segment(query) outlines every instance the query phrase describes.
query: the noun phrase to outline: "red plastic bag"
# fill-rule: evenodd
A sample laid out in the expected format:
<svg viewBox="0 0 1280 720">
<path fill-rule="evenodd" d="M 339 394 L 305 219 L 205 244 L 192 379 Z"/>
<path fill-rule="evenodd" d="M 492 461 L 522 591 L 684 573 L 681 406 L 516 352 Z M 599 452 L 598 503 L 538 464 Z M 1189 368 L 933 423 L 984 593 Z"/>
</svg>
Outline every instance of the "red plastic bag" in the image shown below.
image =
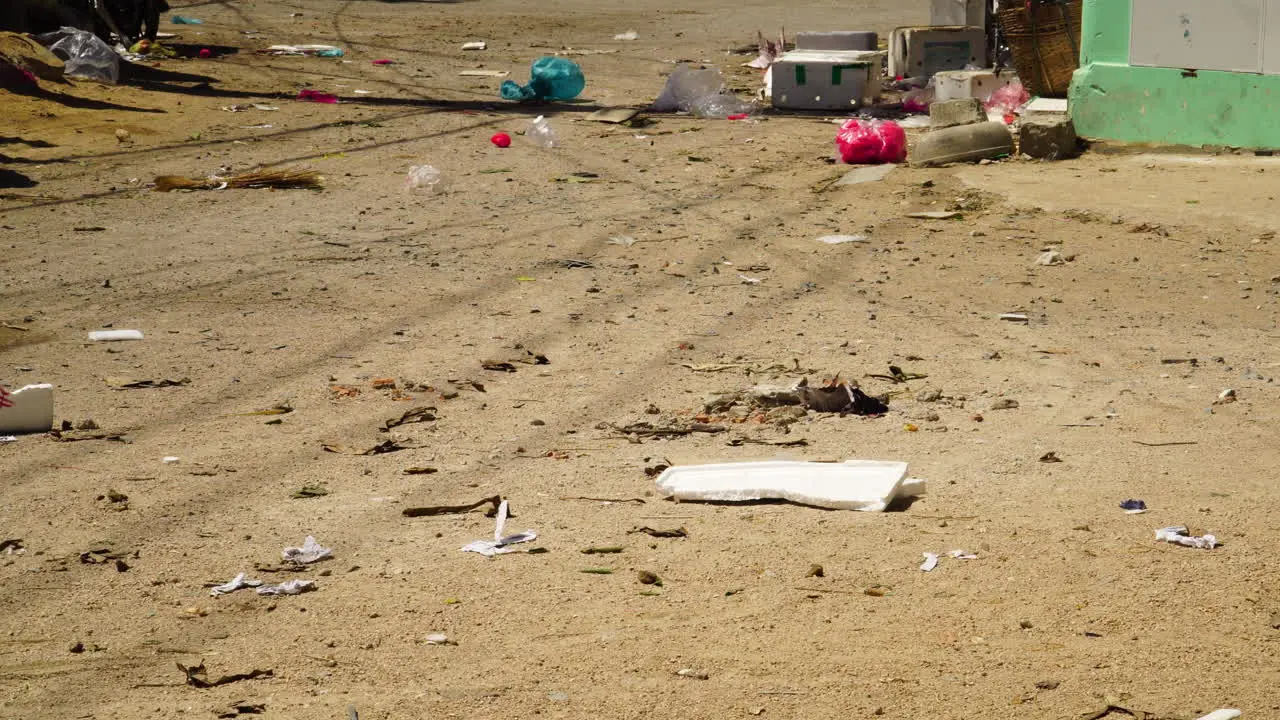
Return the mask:
<svg viewBox="0 0 1280 720">
<path fill-rule="evenodd" d="M 1010 115 L 1027 103 L 1031 99 L 1029 93 L 1019 81 L 1010 84 L 995 90 L 985 104 L 985 109 L 989 112 L 998 112 L 1002 115 Z"/>
<path fill-rule="evenodd" d="M 854 118 L 847 121 L 843 124 L 837 134 L 835 143 L 839 159 L 845 164 L 865 164 L 898 163 L 906 159 L 907 151 L 907 143 L 905 131 L 897 122 L 873 120 L 869 121 Z"/>
</svg>

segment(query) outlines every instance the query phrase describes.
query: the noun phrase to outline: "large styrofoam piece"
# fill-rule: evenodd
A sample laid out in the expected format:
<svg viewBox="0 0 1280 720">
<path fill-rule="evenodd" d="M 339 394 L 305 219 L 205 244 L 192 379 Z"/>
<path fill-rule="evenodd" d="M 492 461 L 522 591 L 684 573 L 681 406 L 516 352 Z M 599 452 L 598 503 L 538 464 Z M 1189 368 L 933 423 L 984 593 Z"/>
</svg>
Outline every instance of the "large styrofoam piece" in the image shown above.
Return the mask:
<svg viewBox="0 0 1280 720">
<path fill-rule="evenodd" d="M 939 72 L 934 75 L 935 101 L 945 101 L 970 98 L 975 98 L 985 102 L 995 91 L 1018 80 L 1018 74 L 1008 71 L 997 74 L 994 70 L 949 70 Z"/>
<path fill-rule="evenodd" d="M 851 110 L 879 97 L 884 53 L 875 51 L 844 51 L 794 50 L 779 57 L 770 67 L 772 104 L 775 108 L 806 110 Z"/>
<path fill-rule="evenodd" d="M 11 407 L 0 407 L 0 435 L 47 432 L 52 429 L 54 420 L 53 384 L 37 384 L 26 386 L 10 393 Z"/>
<path fill-rule="evenodd" d="M 890 77 L 929 77 L 939 72 L 950 70 L 962 70 L 968 66 L 985 64 L 986 52 L 986 30 L 981 27 L 952 26 L 940 27 L 911 27 L 895 29 L 890 35 L 888 61 Z"/>
<path fill-rule="evenodd" d="M 931 0 L 930 26 L 948 26 L 959 25 L 985 27 L 987 23 L 990 0 Z"/>
<path fill-rule="evenodd" d="M 881 512 L 896 498 L 924 494 L 926 481 L 906 477 L 907 462 L 849 460 L 843 463 L 821 463 L 797 461 L 763 461 L 670 467 L 657 478 L 658 489 L 666 496 L 685 501 L 738 502 L 768 499 L 779 499 L 806 505 L 833 509 Z"/>
<path fill-rule="evenodd" d="M 877 51 L 878 35 L 873 31 L 825 31 L 823 32 L 798 32 L 795 39 L 795 50 L 840 51 Z"/>
</svg>

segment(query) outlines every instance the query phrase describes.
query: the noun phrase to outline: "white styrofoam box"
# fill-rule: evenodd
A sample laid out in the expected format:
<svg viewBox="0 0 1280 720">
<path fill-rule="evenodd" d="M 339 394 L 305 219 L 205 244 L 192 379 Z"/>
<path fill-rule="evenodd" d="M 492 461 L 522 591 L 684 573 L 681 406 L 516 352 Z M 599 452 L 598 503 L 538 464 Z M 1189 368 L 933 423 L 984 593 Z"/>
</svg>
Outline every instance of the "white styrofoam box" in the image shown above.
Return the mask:
<svg viewBox="0 0 1280 720">
<path fill-rule="evenodd" d="M 890 77 L 928 77 L 942 71 L 964 69 L 970 66 L 979 66 L 985 64 L 986 52 L 986 34 L 984 28 L 969 26 L 949 26 L 945 27 L 909 27 L 895 29 L 890 36 L 888 61 Z"/>
<path fill-rule="evenodd" d="M 1023 112 L 1024 117 L 1037 114 L 1051 115 L 1056 114 L 1065 114 L 1069 112 L 1068 98 L 1049 98 L 1037 97 L 1024 107 Z"/>
<path fill-rule="evenodd" d="M 873 31 L 829 31 L 827 32 L 798 32 L 795 39 L 795 49 L 800 50 L 841 51 L 877 51 L 878 35 Z"/>
<path fill-rule="evenodd" d="M 990 0 L 932 0 L 931 7 L 930 24 L 934 26 L 953 26 L 957 25 L 982 27 L 986 27 L 989 10 Z"/>
<path fill-rule="evenodd" d="M 27 385 L 9 394 L 10 406 L 0 407 L 0 435 L 47 432 L 52 429 L 54 420 L 53 385 L 49 384 Z"/>
<path fill-rule="evenodd" d="M 1019 77 L 1014 73 L 1006 71 L 998 75 L 993 70 L 953 70 L 940 72 L 934 74 L 935 101 L 945 101 L 970 98 L 974 98 L 985 101 L 996 89 L 1014 83 Z"/>
<path fill-rule="evenodd" d="M 786 53 L 777 59 L 770 68 L 772 81 L 772 104 L 777 108 L 811 110 L 849 110 L 879 98 L 884 56 L 883 52 L 797 50 Z"/>
</svg>

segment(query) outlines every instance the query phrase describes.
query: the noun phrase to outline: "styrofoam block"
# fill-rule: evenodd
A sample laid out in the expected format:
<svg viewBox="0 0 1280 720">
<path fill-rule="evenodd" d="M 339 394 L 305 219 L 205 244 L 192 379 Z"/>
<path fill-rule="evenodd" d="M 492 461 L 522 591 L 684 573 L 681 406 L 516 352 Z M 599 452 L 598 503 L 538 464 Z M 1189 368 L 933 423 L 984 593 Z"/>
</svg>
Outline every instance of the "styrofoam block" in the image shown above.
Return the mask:
<svg viewBox="0 0 1280 720">
<path fill-rule="evenodd" d="M 0 435 L 47 432 L 54 427 L 53 384 L 36 384 L 26 386 L 10 393 L 9 397 L 10 407 L 0 407 Z"/>
<path fill-rule="evenodd" d="M 853 459 L 840 463 L 789 461 L 743 462 L 671 467 L 665 470 L 656 481 L 659 490 L 666 496 L 688 501 L 739 502 L 767 499 L 782 499 L 801 504 L 833 509 L 882 512 L 896 499 L 924 494 L 926 481 L 906 477 L 907 463 Z"/>
<path fill-rule="evenodd" d="M 864 102 L 878 100 L 884 56 L 883 52 L 796 50 L 783 55 L 774 62 L 770 69 L 770 81 L 773 106 L 777 108 L 811 110 L 848 110 L 861 106 Z"/>
<path fill-rule="evenodd" d="M 895 29 L 890 36 L 888 61 L 890 77 L 927 77 L 939 72 L 950 70 L 961 70 L 967 67 L 985 64 L 986 52 L 986 33 L 983 27 L 958 26 L 934 27 L 908 27 Z"/>
<path fill-rule="evenodd" d="M 1018 80 L 1018 76 L 1011 72 L 1004 72 L 998 75 L 993 70 L 953 70 L 940 72 L 934 74 L 935 101 L 945 101 L 974 98 L 985 101 L 995 91 Z"/>
</svg>

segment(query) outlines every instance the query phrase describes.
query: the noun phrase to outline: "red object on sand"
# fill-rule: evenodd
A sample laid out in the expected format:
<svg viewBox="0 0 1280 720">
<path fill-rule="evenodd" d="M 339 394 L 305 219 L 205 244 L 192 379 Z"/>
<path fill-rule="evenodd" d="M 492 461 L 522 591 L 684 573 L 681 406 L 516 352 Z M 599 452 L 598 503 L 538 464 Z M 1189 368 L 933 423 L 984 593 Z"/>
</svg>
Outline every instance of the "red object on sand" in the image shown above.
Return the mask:
<svg viewBox="0 0 1280 720">
<path fill-rule="evenodd" d="M 13 403 L 11 400 L 11 395 L 4 387 L 0 387 L 0 408 L 12 407 Z"/>
<path fill-rule="evenodd" d="M 299 92 L 297 100 L 328 104 L 338 104 L 338 99 L 336 95 L 325 93 L 310 89 L 304 89 Z"/>
<path fill-rule="evenodd" d="M 202 59 L 207 59 L 211 58 L 213 54 L 211 50 L 207 48 L 201 48 L 198 53 L 198 57 Z"/>
<path fill-rule="evenodd" d="M 504 132 L 495 133 L 491 138 L 491 142 L 499 148 L 506 148 L 510 146 L 512 141 L 510 136 Z"/>
<path fill-rule="evenodd" d="M 394 61 L 389 59 L 376 59 L 372 61 L 373 66 L 374 65 L 382 66 L 394 64 Z"/>
<path fill-rule="evenodd" d="M 743 120 L 748 119 L 749 115 L 745 113 L 740 113 L 738 114 L 732 114 L 727 116 L 727 119 L 731 121 Z"/>
</svg>

